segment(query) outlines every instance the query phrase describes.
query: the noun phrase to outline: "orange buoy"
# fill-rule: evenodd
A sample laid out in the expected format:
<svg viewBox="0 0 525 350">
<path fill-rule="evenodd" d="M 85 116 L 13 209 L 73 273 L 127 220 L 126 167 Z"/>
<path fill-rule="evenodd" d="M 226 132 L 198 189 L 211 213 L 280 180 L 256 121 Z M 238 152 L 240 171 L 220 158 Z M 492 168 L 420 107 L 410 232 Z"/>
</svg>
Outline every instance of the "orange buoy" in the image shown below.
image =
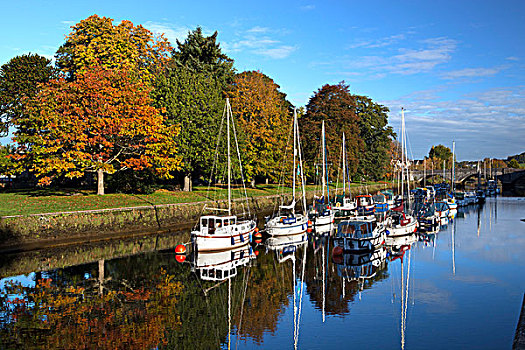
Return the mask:
<svg viewBox="0 0 525 350">
<path fill-rule="evenodd" d="M 262 236 L 262 234 L 261 233 L 256 231 L 254 234 L 254 237 L 259 238 L 263 237 Z"/>
<path fill-rule="evenodd" d="M 176 255 L 176 261 L 180 263 L 183 263 L 186 259 L 186 255 Z"/>
<path fill-rule="evenodd" d="M 186 249 L 185 245 L 179 244 L 181 245 L 177 245 L 175 249 L 175 253 L 178 254 L 184 254 L 186 253 Z"/>
<path fill-rule="evenodd" d="M 308 226 L 311 227 L 312 225 L 312 221 L 309 220 L 308 222 Z"/>
<path fill-rule="evenodd" d="M 312 232 L 312 228 L 310 227 L 308 227 L 307 230 L 308 233 L 311 233 Z"/>
<path fill-rule="evenodd" d="M 260 244 L 262 242 L 262 238 L 258 237 L 260 238 L 255 238 L 254 241 L 254 243 Z"/>
<path fill-rule="evenodd" d="M 259 232 L 259 228 L 257 226 L 255 229 L 255 233 L 258 233 Z"/>
<path fill-rule="evenodd" d="M 259 255 L 259 251 L 256 250 L 254 253 L 257 257 Z"/>
</svg>

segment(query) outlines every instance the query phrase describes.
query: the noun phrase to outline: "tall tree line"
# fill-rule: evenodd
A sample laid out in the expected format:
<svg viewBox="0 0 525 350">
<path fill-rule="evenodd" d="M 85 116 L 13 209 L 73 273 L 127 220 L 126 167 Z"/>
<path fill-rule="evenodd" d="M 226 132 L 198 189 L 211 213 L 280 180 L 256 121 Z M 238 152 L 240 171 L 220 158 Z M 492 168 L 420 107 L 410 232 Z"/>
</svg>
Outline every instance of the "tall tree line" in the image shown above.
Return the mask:
<svg viewBox="0 0 525 350">
<path fill-rule="evenodd" d="M 115 25 L 111 18 L 93 15 L 74 25 L 64 44 L 57 50 L 55 64 L 46 58 L 35 54 L 17 56 L 0 68 L 0 134 L 14 133 L 14 147 L 3 148 L 0 154 L 3 173 L 23 170 L 32 173 L 41 185 L 59 184 L 66 179 L 80 179 L 91 173 L 96 174 L 98 181 L 98 193 L 103 195 L 109 175 L 111 187 L 119 187 L 119 181 L 128 187 L 138 181 L 175 183 L 186 191 L 192 191 L 192 183 L 209 180 L 219 125 L 226 98 L 230 101 L 238 129 L 243 166 L 247 180 L 254 186 L 257 181 L 278 182 L 284 156 L 289 149 L 289 131 L 294 107 L 272 78 L 258 71 L 236 72 L 233 60 L 223 52 L 217 39 L 218 33 L 206 36 L 200 27 L 190 32 L 184 41 L 177 41 L 174 48 L 163 36 L 157 36 L 141 26 L 125 21 Z M 383 177 L 388 163 L 390 140 L 394 135 L 387 123 L 388 109 L 365 96 L 352 95 L 348 85 L 343 82 L 335 85 L 325 85 L 312 96 L 300 121 L 309 175 L 313 176 L 319 151 L 320 122 L 326 120 L 329 161 L 338 164 L 342 132 L 346 133 L 350 175 L 375 180 Z"/>
</svg>

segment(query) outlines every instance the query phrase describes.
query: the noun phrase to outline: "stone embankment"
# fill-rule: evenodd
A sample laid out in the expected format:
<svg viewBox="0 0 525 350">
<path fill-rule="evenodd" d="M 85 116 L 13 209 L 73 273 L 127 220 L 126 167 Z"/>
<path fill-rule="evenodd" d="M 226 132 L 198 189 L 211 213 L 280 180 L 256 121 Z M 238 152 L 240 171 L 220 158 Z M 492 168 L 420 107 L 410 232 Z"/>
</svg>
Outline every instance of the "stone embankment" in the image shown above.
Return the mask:
<svg viewBox="0 0 525 350">
<path fill-rule="evenodd" d="M 37 214 L 9 216 L 0 217 L 0 251 L 11 251 L 35 249 L 45 246 L 63 245 L 112 239 L 133 236 L 155 234 L 191 228 L 197 221 L 202 212 L 204 206 L 224 208 L 228 204 L 224 201 L 215 202 L 203 202 L 157 205 L 121 208 Z M 279 198 L 278 194 L 271 196 L 249 197 L 249 205 L 251 210 L 260 213 L 268 212 L 274 209 Z M 245 200 L 233 200 L 234 211 L 247 211 Z M 361 192 L 373 192 L 385 187 L 383 185 L 361 186 Z M 307 193 L 308 203 L 312 202 L 313 192 Z"/>
</svg>

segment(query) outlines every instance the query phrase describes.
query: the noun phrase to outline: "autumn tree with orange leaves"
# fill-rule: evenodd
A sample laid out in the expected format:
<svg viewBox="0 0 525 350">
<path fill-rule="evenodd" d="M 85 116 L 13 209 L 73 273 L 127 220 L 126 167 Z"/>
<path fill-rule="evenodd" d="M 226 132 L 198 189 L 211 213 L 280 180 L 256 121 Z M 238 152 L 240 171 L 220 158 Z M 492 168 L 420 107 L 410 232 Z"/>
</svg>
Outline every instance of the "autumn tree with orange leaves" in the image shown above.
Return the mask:
<svg viewBox="0 0 525 350">
<path fill-rule="evenodd" d="M 98 179 L 98 194 L 104 194 L 104 173 L 113 173 L 120 170 L 153 168 L 162 177 L 171 178 L 170 171 L 179 169 L 180 163 L 175 144 L 174 137 L 180 129 L 176 126 L 166 127 L 164 117 L 150 103 L 150 88 L 133 78 L 130 73 L 121 70 L 105 69 L 96 67 L 79 74 L 76 80 L 71 82 L 61 79 L 50 81 L 29 105 L 26 118 L 21 120 L 23 133 L 15 133 L 15 141 L 20 144 L 19 158 L 26 161 L 32 171 L 39 179 L 39 184 L 48 184 L 58 176 L 73 178 L 83 177 L 86 172 L 96 172 Z"/>
<path fill-rule="evenodd" d="M 273 181 L 278 180 L 287 141 L 287 133 L 291 124 L 291 104 L 286 99 L 286 95 L 279 91 L 279 86 L 269 77 L 258 71 L 247 71 L 237 75 L 229 93 L 233 114 L 239 121 L 239 125 L 244 135 L 243 156 L 243 165 L 247 179 L 254 185 L 256 175 Z"/>
</svg>

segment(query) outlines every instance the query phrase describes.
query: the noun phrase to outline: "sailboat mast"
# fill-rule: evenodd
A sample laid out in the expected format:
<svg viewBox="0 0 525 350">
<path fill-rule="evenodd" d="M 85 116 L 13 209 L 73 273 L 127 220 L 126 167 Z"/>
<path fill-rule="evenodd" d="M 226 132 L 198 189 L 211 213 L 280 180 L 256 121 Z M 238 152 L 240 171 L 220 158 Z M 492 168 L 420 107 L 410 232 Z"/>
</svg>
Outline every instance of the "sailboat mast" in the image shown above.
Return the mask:
<svg viewBox="0 0 525 350">
<path fill-rule="evenodd" d="M 231 215 L 231 179 L 230 148 L 230 124 L 231 108 L 229 103 L 229 99 L 227 97 L 226 101 L 227 105 L 227 147 L 228 169 L 228 215 Z"/>
<path fill-rule="evenodd" d="M 404 116 L 404 109 L 402 106 L 401 110 L 402 114 L 401 129 L 401 161 L 402 165 L 401 172 L 401 193 L 402 199 L 404 196 L 404 175 L 405 163 L 404 158 L 405 132 L 404 127 L 405 129 Z"/>
<path fill-rule="evenodd" d="M 322 192 L 323 196 L 325 195 L 326 191 L 326 176 L 325 159 L 326 155 L 325 154 L 325 136 L 324 138 L 325 132 L 325 128 L 324 119 L 322 122 L 322 136 L 321 134 L 322 142 L 322 154 L 323 160 L 322 165 L 323 169 L 322 174 Z M 327 204 L 328 199 L 327 197 L 325 201 Z"/>
<path fill-rule="evenodd" d="M 452 186 L 451 184 L 452 191 L 454 191 L 455 183 L 455 141 L 453 141 L 452 156 L 452 174 L 451 178 Z"/>
<path fill-rule="evenodd" d="M 294 107 L 293 126 L 293 168 L 292 172 L 293 176 L 293 184 L 292 188 L 293 190 L 293 194 L 292 198 L 295 203 L 295 199 L 296 175 L 296 167 L 297 147 L 297 117 L 296 110 Z M 294 212 L 294 209 L 292 209 L 292 212 Z"/>
<path fill-rule="evenodd" d="M 343 133 L 342 145 L 343 147 L 343 187 L 343 198 L 345 197 L 346 191 L 345 192 L 346 188 L 346 159 L 345 140 L 345 133 Z"/>
</svg>

